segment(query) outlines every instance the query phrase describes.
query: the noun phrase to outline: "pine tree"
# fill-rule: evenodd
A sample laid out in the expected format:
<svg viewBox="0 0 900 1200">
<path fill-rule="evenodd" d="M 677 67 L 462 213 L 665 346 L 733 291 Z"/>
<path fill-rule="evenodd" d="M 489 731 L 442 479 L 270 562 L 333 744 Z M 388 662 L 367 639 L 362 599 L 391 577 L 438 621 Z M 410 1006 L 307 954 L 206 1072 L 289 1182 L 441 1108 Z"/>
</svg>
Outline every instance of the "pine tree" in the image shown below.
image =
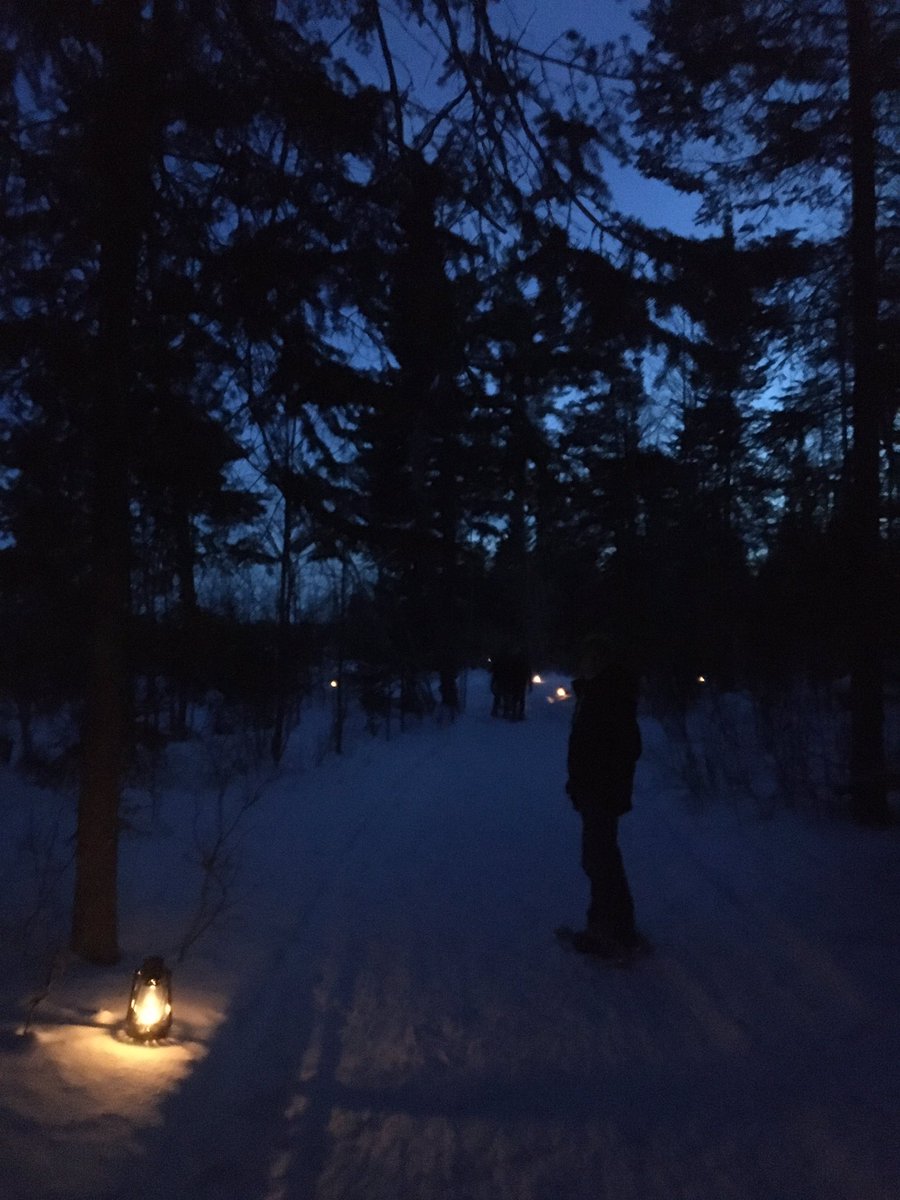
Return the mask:
<svg viewBox="0 0 900 1200">
<path fill-rule="evenodd" d="M 85 554 L 92 614 L 72 941 L 78 952 L 95 961 L 112 961 L 117 955 L 116 898 L 118 803 L 129 723 L 128 643 L 131 573 L 134 564 L 133 503 L 141 501 L 141 520 L 170 534 L 171 564 L 180 576 L 182 605 L 191 608 L 195 521 L 218 511 L 229 448 L 223 434 L 217 457 L 208 441 L 193 480 L 186 464 L 162 463 L 159 448 L 181 432 L 211 431 L 226 409 L 229 348 L 258 327 L 269 336 L 271 297 L 328 311 L 319 272 L 299 296 L 296 284 L 316 255 L 330 257 L 330 233 L 349 224 L 338 212 L 352 191 L 347 155 L 365 144 L 376 108 L 367 94 L 349 97 L 322 66 L 328 51 L 299 24 L 278 23 L 264 6 L 163 2 L 150 7 L 128 1 L 90 5 L 14 4 L 3 16 L 9 50 L 2 102 L 9 117 L 6 199 L 8 222 L 19 236 L 4 245 L 2 268 L 11 281 L 3 310 L 3 373 L 36 430 L 55 417 L 75 459 L 80 486 L 69 514 Z M 252 248 L 266 253 L 239 261 L 245 229 L 264 232 Z M 56 413 L 47 389 L 61 384 Z M 62 348 L 76 371 L 61 370 Z M 243 272 L 227 287 L 226 272 Z"/>
<path fill-rule="evenodd" d="M 889 6 L 879 0 L 830 0 L 825 5 L 768 0 L 699 4 L 676 0 L 652 0 L 638 15 L 651 36 L 645 51 L 634 58 L 636 130 L 642 141 L 638 160 L 644 170 L 683 189 L 702 192 L 706 215 L 721 214 L 728 203 L 754 221 L 787 206 L 787 220 L 834 219 L 839 213 L 836 179 L 848 181 L 853 202 L 845 241 L 852 275 L 853 434 L 846 513 L 847 553 L 852 556 L 857 598 L 851 654 L 851 769 L 855 815 L 861 822 L 882 823 L 888 816 L 884 779 L 883 704 L 880 674 L 885 592 L 881 538 L 879 439 L 884 421 L 885 397 L 878 392 L 877 310 L 879 285 L 876 261 L 877 179 L 888 166 L 890 147 L 887 124 L 892 46 Z"/>
</svg>

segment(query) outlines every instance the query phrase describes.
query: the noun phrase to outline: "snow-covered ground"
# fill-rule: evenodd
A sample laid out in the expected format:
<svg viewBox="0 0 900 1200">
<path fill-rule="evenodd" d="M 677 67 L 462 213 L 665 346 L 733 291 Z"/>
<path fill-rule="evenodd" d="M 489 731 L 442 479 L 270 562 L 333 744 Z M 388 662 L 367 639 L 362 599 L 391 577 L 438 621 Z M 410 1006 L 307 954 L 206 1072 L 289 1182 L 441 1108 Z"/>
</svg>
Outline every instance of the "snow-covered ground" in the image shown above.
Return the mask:
<svg viewBox="0 0 900 1200">
<path fill-rule="evenodd" d="M 70 961 L 35 1012 L 32 1038 L 15 1036 L 25 983 L 9 945 L 0 961 L 0 1195 L 5 1200 L 814 1200 L 896 1200 L 900 1195 L 900 831 L 870 832 L 786 814 L 762 822 L 730 805 L 686 805 L 661 728 L 647 720 L 633 813 L 622 821 L 622 844 L 641 924 L 657 951 L 627 971 L 593 964 L 559 948 L 552 928 L 581 922 L 588 892 L 578 864 L 578 821 L 563 792 L 569 704 L 547 702 L 553 679 L 532 693 L 525 724 L 491 720 L 485 680 L 473 676 L 464 717 L 442 728 L 429 719 L 386 741 L 356 734 L 345 757 L 317 762 L 309 718 L 277 778 L 249 780 L 227 745 L 202 762 L 197 747 L 173 748 L 173 771 L 131 804 L 133 828 L 122 844 L 122 967 L 105 971 Z M 262 785 L 226 846 L 238 872 L 227 885 L 232 905 L 176 966 L 174 1036 L 159 1047 L 128 1044 L 120 1030 L 131 970 L 150 952 L 173 956 L 191 928 L 200 882 L 195 843 L 209 847 L 220 810 L 227 820 Z M 0 903 L 14 906 L 9 849 L 36 864 L 58 800 L 47 791 L 35 801 L 43 819 L 1 850 Z M 5 814 L 14 828 L 23 786 L 7 768 Z"/>
</svg>

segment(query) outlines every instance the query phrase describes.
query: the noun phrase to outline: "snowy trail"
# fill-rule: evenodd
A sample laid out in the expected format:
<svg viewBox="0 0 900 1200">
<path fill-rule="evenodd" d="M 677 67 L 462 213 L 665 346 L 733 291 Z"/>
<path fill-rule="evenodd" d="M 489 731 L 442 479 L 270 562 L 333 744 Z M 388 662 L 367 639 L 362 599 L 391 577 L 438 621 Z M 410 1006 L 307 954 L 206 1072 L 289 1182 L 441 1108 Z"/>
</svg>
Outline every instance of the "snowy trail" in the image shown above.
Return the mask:
<svg viewBox="0 0 900 1200">
<path fill-rule="evenodd" d="M 660 729 L 648 721 L 633 813 L 622 821 L 622 844 L 641 923 L 657 945 L 656 954 L 627 971 L 592 964 L 562 950 L 551 935 L 555 924 L 581 922 L 588 892 L 578 864 L 578 822 L 562 790 L 570 708 L 533 695 L 524 725 L 490 720 L 485 692 L 472 687 L 467 716 L 442 731 L 422 726 L 389 742 L 359 742 L 346 760 L 284 778 L 262 812 L 246 850 L 253 887 L 243 923 L 229 932 L 244 961 L 234 966 L 235 991 L 222 999 L 222 1023 L 204 1035 L 190 1023 L 202 1000 L 185 967 L 180 1030 L 208 1043 L 158 1101 L 152 1121 L 133 1122 L 100 1186 L 47 1189 L 46 1200 L 571 1200 L 897 1200 L 900 1194 L 897 986 L 900 939 L 897 831 L 876 834 L 782 818 L 760 823 L 720 807 L 702 813 L 681 802 Z M 13 1200 L 39 1200 L 23 1188 Z"/>
<path fill-rule="evenodd" d="M 319 864 L 321 874 L 300 881 L 299 917 L 290 935 L 213 1041 L 208 1057 L 166 1108 L 146 1150 L 159 1169 L 146 1196 L 226 1200 L 360 1200 L 441 1197 L 450 1200 L 672 1200 L 673 1196 L 743 1200 L 887 1200 L 900 1194 L 896 1140 L 897 1082 L 883 1055 L 898 1051 L 892 989 L 873 995 L 856 984 L 838 897 L 827 892 L 829 881 L 847 886 L 835 864 L 804 863 L 811 878 L 796 878 L 795 849 L 788 857 L 792 877 L 778 879 L 776 827 L 732 824 L 705 830 L 667 795 L 652 741 L 640 772 L 636 812 L 622 824 L 624 847 L 642 920 L 659 944 L 655 957 L 627 973 L 599 967 L 560 952 L 550 933 L 557 920 L 580 920 L 586 888 L 578 867 L 578 825 L 560 789 L 569 709 L 535 702 L 524 726 L 492 721 L 477 711 L 436 738 L 387 748 L 367 766 L 369 797 Z M 362 782 L 351 764 L 335 774 L 336 798 Z M 823 939 L 822 885 L 836 925 L 832 944 Z"/>
<path fill-rule="evenodd" d="M 526 1052 L 535 1000 L 527 958 L 543 957 L 552 971 L 561 965 L 550 931 L 564 892 L 578 894 L 577 823 L 560 788 L 560 759 L 570 711 L 549 705 L 536 742 L 528 726 L 494 722 L 477 714 L 429 738 L 414 733 L 376 748 L 371 763 L 346 763 L 333 772 L 334 810 L 348 816 L 320 829 L 321 847 L 294 845 L 293 898 L 286 892 L 283 902 L 297 914 L 216 1036 L 209 1054 L 163 1111 L 163 1127 L 148 1138 L 147 1157 L 159 1166 L 150 1179 L 136 1180 L 139 1196 L 248 1197 L 463 1195 L 482 1175 L 482 1151 L 454 1153 L 447 1162 L 439 1148 L 469 1112 L 496 1115 L 477 1137 L 490 1143 L 490 1130 L 511 1109 L 544 1104 Z M 420 1174 L 412 1148 L 420 1142 L 423 1162 L 436 1155 L 434 1180 Z M 396 1155 L 412 1176 L 378 1177 Z M 512 1178 L 492 1193 L 522 1195 Z M 517 1084 L 524 1058 L 530 1076 Z"/>
</svg>

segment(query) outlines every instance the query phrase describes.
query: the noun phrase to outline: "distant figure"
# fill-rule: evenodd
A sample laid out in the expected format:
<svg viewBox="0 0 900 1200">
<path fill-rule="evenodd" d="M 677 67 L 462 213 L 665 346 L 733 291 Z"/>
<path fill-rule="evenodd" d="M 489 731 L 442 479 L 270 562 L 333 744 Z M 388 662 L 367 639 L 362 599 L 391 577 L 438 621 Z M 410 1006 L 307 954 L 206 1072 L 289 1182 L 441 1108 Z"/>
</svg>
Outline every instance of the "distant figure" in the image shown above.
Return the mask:
<svg viewBox="0 0 900 1200">
<path fill-rule="evenodd" d="M 518 648 L 500 653 L 491 660 L 491 691 L 493 696 L 491 715 L 513 720 L 523 720 L 525 715 L 525 697 L 531 678 L 528 658 L 523 648 Z"/>
<path fill-rule="evenodd" d="M 457 683 L 457 676 L 455 670 L 448 668 L 444 668 L 439 673 L 439 690 L 442 704 L 454 713 L 459 711 L 459 695 Z"/>
<path fill-rule="evenodd" d="M 524 720 L 526 691 L 530 686 L 532 674 L 528 657 L 523 648 L 518 648 L 511 657 L 509 667 L 510 672 L 508 689 L 509 705 L 509 717 L 514 720 Z"/>
<path fill-rule="evenodd" d="M 591 885 L 586 929 L 573 934 L 575 949 L 612 958 L 647 947 L 635 926 L 633 902 L 617 840 L 619 817 L 631 810 L 635 766 L 643 748 L 637 718 L 637 680 L 605 640 L 594 636 L 586 642 L 579 676 L 572 685 L 576 700 L 568 747 L 568 776 L 566 791 L 582 820 L 582 865 Z"/>
<path fill-rule="evenodd" d="M 508 661 L 508 655 L 502 652 L 492 657 L 490 662 L 492 703 L 491 716 L 502 716 L 505 685 L 509 674 Z"/>
</svg>

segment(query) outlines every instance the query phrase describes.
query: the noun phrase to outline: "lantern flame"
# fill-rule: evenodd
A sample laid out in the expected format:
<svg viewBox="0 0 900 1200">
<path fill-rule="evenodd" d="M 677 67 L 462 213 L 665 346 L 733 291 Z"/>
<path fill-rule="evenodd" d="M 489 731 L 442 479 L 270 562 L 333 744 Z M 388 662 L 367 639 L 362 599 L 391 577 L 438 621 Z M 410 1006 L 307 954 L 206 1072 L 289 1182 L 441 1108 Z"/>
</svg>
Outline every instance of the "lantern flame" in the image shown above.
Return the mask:
<svg viewBox="0 0 900 1200">
<path fill-rule="evenodd" d="M 541 677 L 539 674 L 535 674 L 532 679 L 532 684 L 540 684 L 543 682 Z"/>
<path fill-rule="evenodd" d="M 171 974 L 161 957 L 155 956 L 144 960 L 142 966 L 134 973 L 125 1026 L 128 1036 L 143 1041 L 152 1041 L 167 1036 L 172 1022 L 172 1007 Z"/>
<path fill-rule="evenodd" d="M 163 1019 L 171 1014 L 171 1005 L 167 1002 L 162 990 L 156 981 L 152 981 L 142 992 L 140 996 L 136 998 L 133 1005 L 134 1019 L 136 1024 L 143 1028 L 149 1029 L 159 1025 Z"/>
</svg>

